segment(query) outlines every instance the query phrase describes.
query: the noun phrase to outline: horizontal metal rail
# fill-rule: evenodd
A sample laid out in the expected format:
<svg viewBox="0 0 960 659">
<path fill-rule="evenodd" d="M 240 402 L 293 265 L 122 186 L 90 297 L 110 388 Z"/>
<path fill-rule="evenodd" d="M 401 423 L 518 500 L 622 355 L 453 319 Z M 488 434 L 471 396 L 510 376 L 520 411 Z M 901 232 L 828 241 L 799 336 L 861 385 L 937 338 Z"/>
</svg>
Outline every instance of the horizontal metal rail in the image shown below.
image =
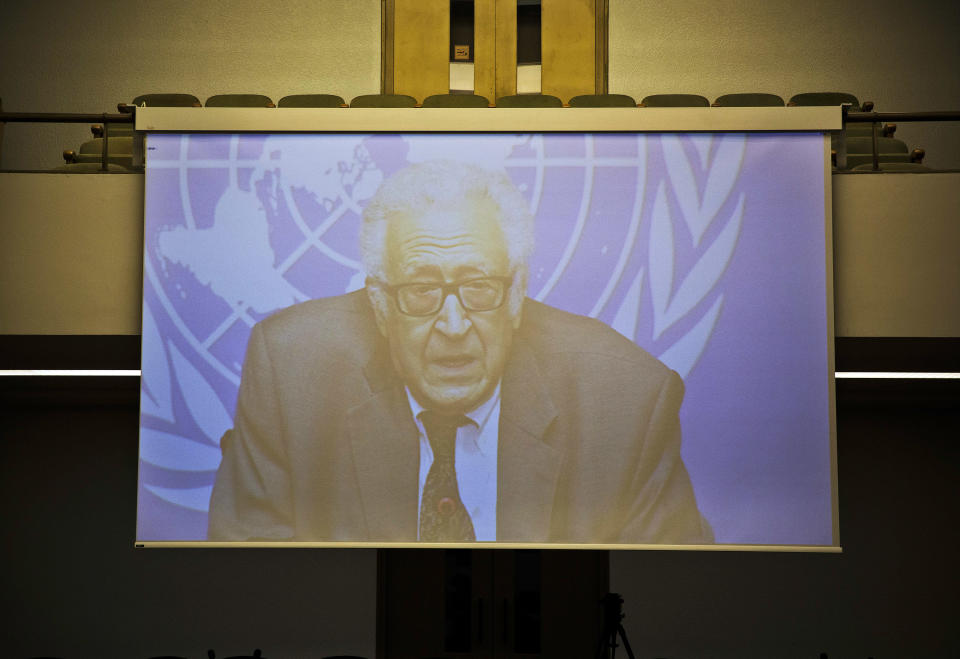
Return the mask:
<svg viewBox="0 0 960 659">
<path fill-rule="evenodd" d="M 103 113 L 99 114 L 73 113 L 34 113 L 12 112 L 0 112 L 0 122 L 17 123 L 88 123 L 93 122 L 116 123 L 134 123 L 134 114 L 111 114 Z"/>
<path fill-rule="evenodd" d="M 895 122 L 939 122 L 960 121 L 960 111 L 931 111 L 929 112 L 850 112 L 845 114 L 845 121 L 855 123 L 864 123 L 890 121 Z"/>
</svg>

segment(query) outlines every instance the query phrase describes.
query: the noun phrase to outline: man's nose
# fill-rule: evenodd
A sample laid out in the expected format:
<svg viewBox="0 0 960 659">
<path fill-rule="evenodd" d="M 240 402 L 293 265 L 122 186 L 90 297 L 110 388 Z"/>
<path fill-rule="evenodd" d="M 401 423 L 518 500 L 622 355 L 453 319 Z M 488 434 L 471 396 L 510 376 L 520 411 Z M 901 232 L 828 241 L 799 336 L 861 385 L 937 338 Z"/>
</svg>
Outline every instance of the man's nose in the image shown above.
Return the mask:
<svg viewBox="0 0 960 659">
<path fill-rule="evenodd" d="M 471 327 L 472 323 L 467 313 L 460 303 L 458 298 L 455 294 L 451 293 L 444 300 L 443 305 L 440 310 L 435 325 L 436 329 L 446 336 L 453 337 L 461 336 L 467 333 Z"/>
</svg>

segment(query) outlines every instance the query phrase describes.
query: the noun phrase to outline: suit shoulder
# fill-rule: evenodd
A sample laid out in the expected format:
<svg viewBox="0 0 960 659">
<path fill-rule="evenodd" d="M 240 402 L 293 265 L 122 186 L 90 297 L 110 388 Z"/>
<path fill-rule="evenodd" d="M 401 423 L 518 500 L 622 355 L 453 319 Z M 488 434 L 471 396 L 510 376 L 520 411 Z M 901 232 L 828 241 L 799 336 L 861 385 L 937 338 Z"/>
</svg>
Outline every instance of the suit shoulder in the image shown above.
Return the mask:
<svg viewBox="0 0 960 659">
<path fill-rule="evenodd" d="M 525 303 L 521 328 L 521 334 L 539 357 L 546 361 L 563 356 L 568 358 L 580 357 L 615 368 L 619 365 L 632 369 L 642 369 L 646 376 L 665 378 L 673 371 L 649 353 L 599 320 L 571 313 L 528 299 Z"/>
<path fill-rule="evenodd" d="M 290 306 L 275 313 L 258 323 L 254 328 L 262 333 L 265 341 L 272 347 L 287 350 L 293 349 L 308 352 L 320 348 L 327 352 L 338 350 L 349 352 L 369 346 L 377 340 L 378 333 L 374 316 L 364 289 L 343 295 L 312 300 Z"/>
<path fill-rule="evenodd" d="M 361 324 L 367 320 L 368 315 L 371 321 L 373 317 L 364 291 L 360 290 L 343 295 L 311 300 L 286 307 L 274 313 L 258 323 L 262 331 L 268 334 L 283 334 L 297 331 L 305 327 L 315 330 L 317 323 L 329 324 L 334 323 Z"/>
</svg>

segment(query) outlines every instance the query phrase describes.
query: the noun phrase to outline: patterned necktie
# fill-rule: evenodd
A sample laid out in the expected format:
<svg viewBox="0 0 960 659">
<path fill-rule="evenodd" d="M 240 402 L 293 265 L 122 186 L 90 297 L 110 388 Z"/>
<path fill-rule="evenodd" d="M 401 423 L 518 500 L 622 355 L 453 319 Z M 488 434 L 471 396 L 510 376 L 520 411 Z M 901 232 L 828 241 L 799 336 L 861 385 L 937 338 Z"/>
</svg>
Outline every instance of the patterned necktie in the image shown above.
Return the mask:
<svg viewBox="0 0 960 659">
<path fill-rule="evenodd" d="M 455 469 L 455 452 L 457 428 L 472 422 L 464 415 L 443 415 L 427 410 L 418 415 L 425 430 L 433 452 L 433 460 L 424 485 L 421 500 L 419 535 L 420 541 L 433 542 L 467 542 L 476 540 L 472 521 L 460 498 Z"/>
</svg>

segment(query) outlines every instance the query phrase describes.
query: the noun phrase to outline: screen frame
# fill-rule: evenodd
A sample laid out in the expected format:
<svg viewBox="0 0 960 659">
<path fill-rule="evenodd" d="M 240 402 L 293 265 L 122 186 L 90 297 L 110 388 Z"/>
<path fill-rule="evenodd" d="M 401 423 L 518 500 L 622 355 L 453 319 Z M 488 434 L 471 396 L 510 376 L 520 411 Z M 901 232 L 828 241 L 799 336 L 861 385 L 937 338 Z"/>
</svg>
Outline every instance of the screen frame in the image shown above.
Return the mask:
<svg viewBox="0 0 960 659">
<path fill-rule="evenodd" d="M 143 132 L 297 133 L 349 132 L 407 133 L 412 132 L 457 133 L 509 132 L 532 133 L 568 132 L 589 133 L 622 132 L 821 132 L 842 129 L 841 106 L 806 106 L 802 107 L 646 108 L 272 108 L 181 108 L 145 107 L 136 109 L 135 130 Z"/>
<path fill-rule="evenodd" d="M 821 107 L 727 108 L 564 108 L 542 109 L 514 108 L 352 108 L 136 108 L 135 130 L 149 134 L 178 133 L 456 133 L 716 133 L 813 132 L 822 134 L 823 146 L 825 300 L 827 327 L 828 388 L 832 533 L 832 545 L 696 544 L 588 544 L 484 542 L 456 543 L 347 541 L 326 542 L 316 541 L 134 541 L 135 548 L 466 548 L 609 550 L 733 551 L 841 553 L 839 526 L 836 421 L 834 290 L 831 146 L 829 131 L 842 129 L 842 115 L 840 106 Z"/>
</svg>

